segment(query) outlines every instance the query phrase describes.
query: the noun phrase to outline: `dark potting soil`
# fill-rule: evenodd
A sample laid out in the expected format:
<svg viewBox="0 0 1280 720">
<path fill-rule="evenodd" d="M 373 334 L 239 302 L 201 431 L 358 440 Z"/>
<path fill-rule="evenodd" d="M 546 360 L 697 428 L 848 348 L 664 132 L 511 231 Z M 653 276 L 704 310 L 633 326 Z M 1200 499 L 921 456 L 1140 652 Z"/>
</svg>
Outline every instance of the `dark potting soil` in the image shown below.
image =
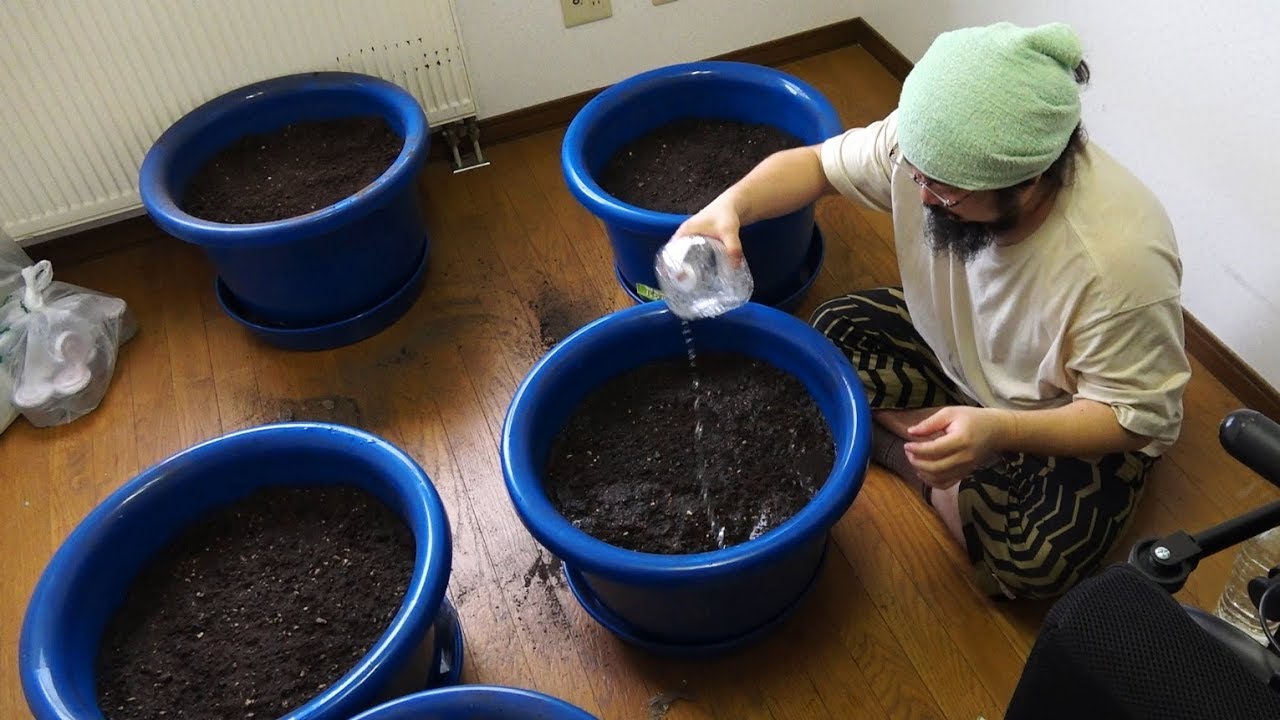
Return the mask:
<svg viewBox="0 0 1280 720">
<path fill-rule="evenodd" d="M 357 193 L 383 174 L 401 152 L 404 141 L 383 118 L 377 116 L 296 123 L 270 133 L 246 136 L 218 152 L 192 179 L 181 202 L 182 211 L 208 221 L 237 224 L 273 221 L 300 216 L 326 207 Z"/>
<path fill-rule="evenodd" d="M 732 353 L 697 354 L 698 391 L 693 390 L 694 372 L 686 358 L 656 362 L 618 376 L 600 386 L 583 401 L 555 440 L 545 472 L 546 489 L 554 506 L 579 529 L 610 544 L 634 550 L 667 554 L 695 553 L 739 544 L 783 523 L 809 502 L 823 484 L 834 464 L 835 448 L 830 428 L 813 399 L 797 378 L 759 360 Z M 701 439 L 695 443 L 697 423 L 702 425 Z M 718 536 L 723 526 L 723 546 Z"/>
<path fill-rule="evenodd" d="M 799 139 L 772 126 L 734 121 L 702 119 L 686 119 L 663 126 L 625 146 L 613 156 L 597 180 L 604 190 L 621 201 L 653 211 L 686 214 L 695 214 L 772 153 L 803 145 Z"/>
<path fill-rule="evenodd" d="M 415 541 L 406 524 L 387 507 L 364 491 L 346 487 L 267 488 L 192 525 L 142 570 L 125 601 L 108 625 L 98 655 L 98 699 L 106 720 L 154 720 L 158 718 L 250 718 L 264 720 L 280 717 L 330 686 L 366 654 L 400 608 L 414 567 Z"/>
</svg>

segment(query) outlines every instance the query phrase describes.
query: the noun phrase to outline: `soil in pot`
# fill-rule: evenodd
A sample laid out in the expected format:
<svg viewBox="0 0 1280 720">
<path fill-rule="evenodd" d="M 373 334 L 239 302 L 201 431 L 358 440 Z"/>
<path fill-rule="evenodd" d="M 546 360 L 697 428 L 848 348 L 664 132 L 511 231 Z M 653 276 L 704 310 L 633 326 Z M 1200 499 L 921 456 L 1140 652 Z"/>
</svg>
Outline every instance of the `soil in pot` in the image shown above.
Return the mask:
<svg viewBox="0 0 1280 720">
<path fill-rule="evenodd" d="M 385 172 L 398 156 L 405 142 L 381 116 L 298 122 L 269 133 L 248 135 L 221 150 L 195 174 L 185 190 L 180 206 L 185 213 L 208 221 L 237 224 L 275 221 L 301 216 L 324 208 L 361 191 Z"/>
<path fill-rule="evenodd" d="M 205 517 L 182 532 L 144 568 L 107 627 L 99 650 L 97 690 L 100 708 L 107 720 L 154 720 L 158 718 L 278 718 L 316 695 L 351 669 L 373 646 L 400 608 L 414 569 L 415 543 L 411 530 L 393 511 L 362 490 L 342 486 L 265 489 Z"/>
<path fill-rule="evenodd" d="M 815 401 L 798 379 L 762 361 L 735 353 L 698 353 L 695 370 L 685 358 L 653 362 L 604 382 L 584 399 L 554 441 L 545 472 L 545 486 L 552 504 L 579 529 L 614 546 L 651 553 L 679 554 L 709 551 L 745 542 L 783 523 L 807 504 L 824 483 L 835 462 L 835 447 L 830 428 Z"/>
<path fill-rule="evenodd" d="M 715 119 L 685 119 L 660 127 L 625 146 L 612 157 L 597 179 L 601 187 L 612 196 L 623 202 L 652 211 L 682 214 L 695 214 L 772 153 L 802 145 L 801 140 L 777 128 L 767 125 Z"/>
</svg>

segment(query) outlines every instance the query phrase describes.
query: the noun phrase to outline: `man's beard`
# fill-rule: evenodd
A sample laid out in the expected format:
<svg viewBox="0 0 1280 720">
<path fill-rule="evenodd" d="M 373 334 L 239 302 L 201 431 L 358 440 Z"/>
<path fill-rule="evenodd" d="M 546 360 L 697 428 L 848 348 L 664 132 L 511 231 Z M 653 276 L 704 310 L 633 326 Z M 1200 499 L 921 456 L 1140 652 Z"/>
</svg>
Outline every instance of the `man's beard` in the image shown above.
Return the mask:
<svg viewBox="0 0 1280 720">
<path fill-rule="evenodd" d="M 936 255 L 946 252 L 966 264 L 996 241 L 998 235 L 1015 227 L 1021 219 L 1021 212 L 1016 199 L 1000 196 L 997 201 L 999 216 L 992 222 L 972 222 L 959 220 L 947 209 L 934 205 L 925 205 L 926 235 Z"/>
</svg>

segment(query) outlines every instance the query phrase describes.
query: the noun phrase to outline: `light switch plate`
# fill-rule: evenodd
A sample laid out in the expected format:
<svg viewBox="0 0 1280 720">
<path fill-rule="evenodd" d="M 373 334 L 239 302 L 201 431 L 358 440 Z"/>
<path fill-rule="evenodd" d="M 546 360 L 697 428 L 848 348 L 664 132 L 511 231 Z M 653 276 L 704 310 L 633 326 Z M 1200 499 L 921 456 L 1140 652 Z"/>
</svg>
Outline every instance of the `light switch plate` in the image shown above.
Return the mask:
<svg viewBox="0 0 1280 720">
<path fill-rule="evenodd" d="M 611 0 L 560 0 L 565 27 L 569 28 L 607 18 L 612 16 Z"/>
</svg>

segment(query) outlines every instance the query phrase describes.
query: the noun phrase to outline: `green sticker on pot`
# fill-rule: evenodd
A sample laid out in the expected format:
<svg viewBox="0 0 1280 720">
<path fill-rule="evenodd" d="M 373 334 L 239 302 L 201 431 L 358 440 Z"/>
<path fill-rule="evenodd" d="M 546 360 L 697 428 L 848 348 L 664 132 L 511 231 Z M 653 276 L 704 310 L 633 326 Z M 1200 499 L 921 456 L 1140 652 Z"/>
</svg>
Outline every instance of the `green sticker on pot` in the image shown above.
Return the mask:
<svg viewBox="0 0 1280 720">
<path fill-rule="evenodd" d="M 661 291 L 656 288 L 640 283 L 636 283 L 636 291 L 638 295 L 648 300 L 661 300 L 663 297 Z"/>
</svg>

